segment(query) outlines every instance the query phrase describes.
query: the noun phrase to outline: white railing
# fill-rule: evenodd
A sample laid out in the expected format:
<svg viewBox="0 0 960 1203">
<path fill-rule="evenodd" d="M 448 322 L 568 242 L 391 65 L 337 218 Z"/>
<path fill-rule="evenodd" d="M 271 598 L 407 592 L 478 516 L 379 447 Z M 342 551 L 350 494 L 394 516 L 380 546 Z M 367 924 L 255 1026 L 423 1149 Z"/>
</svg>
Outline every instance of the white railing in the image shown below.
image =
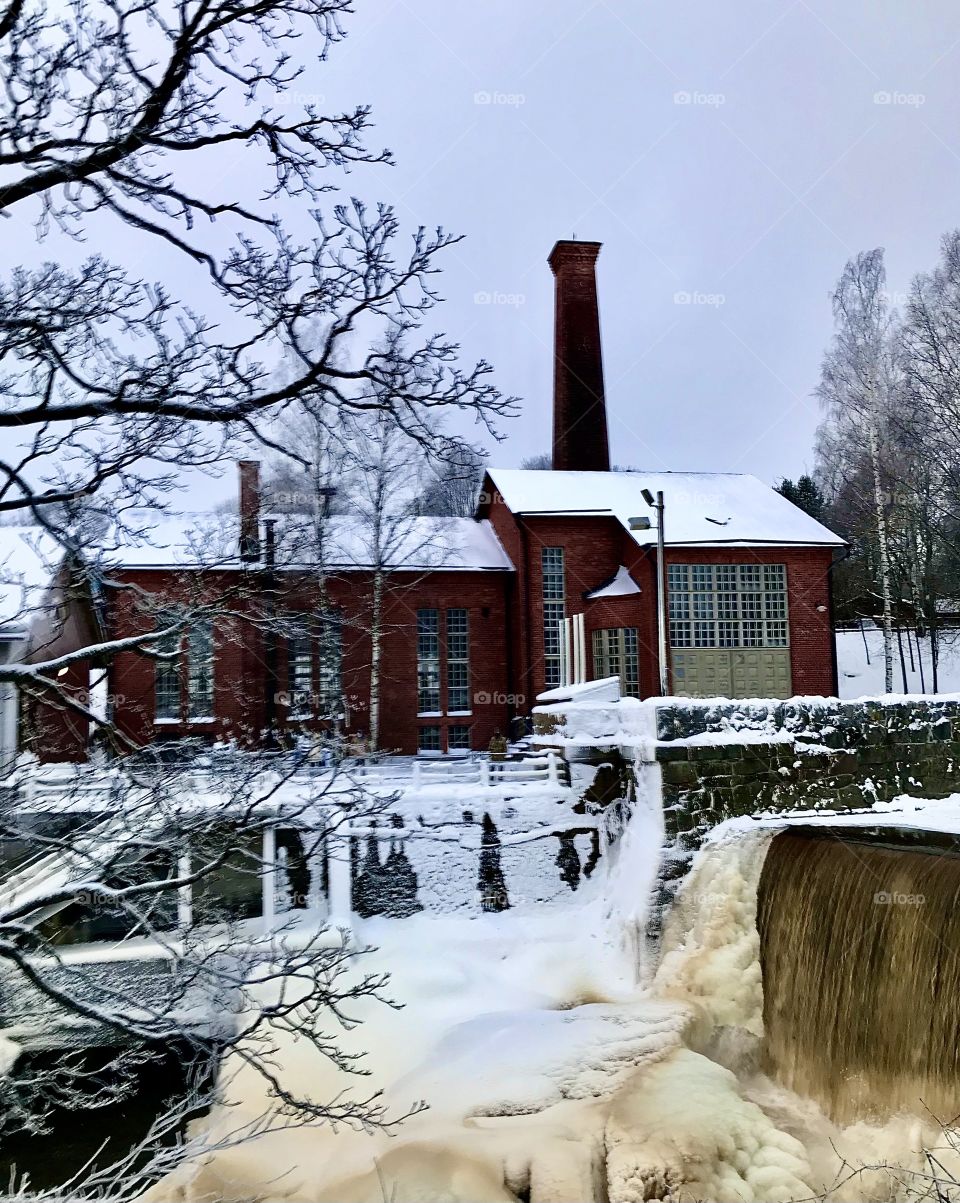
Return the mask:
<svg viewBox="0 0 960 1203">
<path fill-rule="evenodd" d="M 474 784 L 484 787 L 498 787 L 524 783 L 560 784 L 558 757 L 555 752 L 549 751 L 542 755 L 515 760 L 508 759 L 497 761 L 486 758 L 469 761 L 414 761 L 412 767 L 412 783 L 414 787 L 436 784 L 463 783 Z"/>
</svg>

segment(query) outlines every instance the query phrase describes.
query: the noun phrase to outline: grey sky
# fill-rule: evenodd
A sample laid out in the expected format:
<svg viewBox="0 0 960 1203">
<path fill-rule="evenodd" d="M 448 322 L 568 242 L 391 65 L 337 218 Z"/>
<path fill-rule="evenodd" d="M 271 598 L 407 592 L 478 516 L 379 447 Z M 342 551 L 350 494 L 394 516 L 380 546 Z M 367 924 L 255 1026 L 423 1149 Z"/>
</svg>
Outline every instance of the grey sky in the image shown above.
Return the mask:
<svg viewBox="0 0 960 1203">
<path fill-rule="evenodd" d="M 864 247 L 886 246 L 892 292 L 905 288 L 912 273 L 935 262 L 940 233 L 960 222 L 960 139 L 957 134 L 960 8 L 941 0 L 907 3 L 807 0 L 657 3 L 571 0 L 489 0 L 473 5 L 445 0 L 361 0 L 348 42 L 302 84 L 332 99 L 370 98 L 380 138 L 397 153 L 398 168 L 377 170 L 377 192 L 411 222 L 439 222 L 469 237 L 445 262 L 443 325 L 462 340 L 468 356 L 491 358 L 502 389 L 523 395 L 523 414 L 494 458 L 508 465 L 548 445 L 551 383 L 552 281 L 545 259 L 555 239 L 572 235 L 603 241 L 599 272 L 608 397 L 615 459 L 652 468 L 746 470 L 768 480 L 809 467 L 818 407 L 810 395 L 831 324 L 828 295 L 846 258 Z M 677 304 L 676 293 L 693 294 L 693 303 Z"/>
<path fill-rule="evenodd" d="M 370 101 L 376 123 L 367 145 L 392 147 L 397 167 L 360 167 L 345 180 L 330 172 L 345 193 L 392 202 L 406 227 L 441 225 L 468 238 L 441 258 L 444 304 L 431 321 L 462 342 L 465 359 L 489 358 L 502 391 L 521 395 L 523 411 L 492 458 L 505 467 L 550 446 L 553 281 L 545 260 L 555 239 L 572 235 L 604 242 L 598 277 L 614 461 L 654 469 L 750 471 L 769 481 L 810 468 L 818 410 L 812 394 L 831 324 L 828 296 L 846 259 L 861 249 L 884 245 L 893 295 L 937 259 L 939 235 L 960 223 L 960 8 L 946 0 L 686 0 L 649 3 L 603 0 L 358 0 L 345 43 L 307 70 L 289 98 L 294 106 L 314 97 L 325 112 Z M 148 278 L 174 270 L 179 296 L 194 297 L 193 266 L 172 260 L 164 245 L 91 221 L 85 244 L 54 237 L 35 252 L 77 262 L 99 245 Z M 233 152 L 204 160 L 203 171 L 219 196 L 251 200 L 259 191 L 253 155 Z M 8 228 L 4 263 L 20 260 L 32 234 L 28 210 Z M 189 503 L 203 504 L 234 493 L 232 471 L 219 481 L 185 488 Z"/>
</svg>

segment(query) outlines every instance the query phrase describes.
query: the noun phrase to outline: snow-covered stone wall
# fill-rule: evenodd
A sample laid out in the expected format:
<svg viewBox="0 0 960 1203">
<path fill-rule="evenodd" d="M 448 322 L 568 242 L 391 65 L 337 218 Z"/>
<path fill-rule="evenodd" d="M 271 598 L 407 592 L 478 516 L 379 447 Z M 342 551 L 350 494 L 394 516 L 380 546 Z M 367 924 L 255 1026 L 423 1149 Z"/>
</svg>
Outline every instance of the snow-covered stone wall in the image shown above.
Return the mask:
<svg viewBox="0 0 960 1203">
<path fill-rule="evenodd" d="M 652 752 L 661 774 L 666 845 L 660 905 L 668 901 L 708 831 L 725 819 L 794 811 L 849 811 L 868 808 L 903 794 L 928 798 L 945 797 L 960 790 L 960 696 L 942 697 L 899 697 L 850 701 L 814 698 L 783 701 L 675 700 L 656 704 L 656 740 Z"/>
</svg>

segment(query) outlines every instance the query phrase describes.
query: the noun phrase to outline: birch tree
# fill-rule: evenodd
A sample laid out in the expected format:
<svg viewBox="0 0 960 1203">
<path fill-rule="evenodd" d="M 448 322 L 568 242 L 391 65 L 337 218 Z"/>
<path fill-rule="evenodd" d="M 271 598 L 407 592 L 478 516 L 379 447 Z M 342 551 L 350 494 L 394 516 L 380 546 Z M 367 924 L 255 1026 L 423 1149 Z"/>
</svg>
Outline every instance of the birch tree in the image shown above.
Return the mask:
<svg viewBox="0 0 960 1203">
<path fill-rule="evenodd" d="M 892 354 L 892 317 L 886 296 L 886 277 L 882 249 L 875 249 L 848 260 L 831 299 L 836 331 L 831 346 L 824 356 L 817 394 L 841 439 L 865 446 L 869 464 L 871 496 L 878 551 L 878 578 L 884 638 L 885 692 L 892 693 L 894 664 L 893 590 L 884 471 L 885 440 L 894 384 Z"/>
</svg>

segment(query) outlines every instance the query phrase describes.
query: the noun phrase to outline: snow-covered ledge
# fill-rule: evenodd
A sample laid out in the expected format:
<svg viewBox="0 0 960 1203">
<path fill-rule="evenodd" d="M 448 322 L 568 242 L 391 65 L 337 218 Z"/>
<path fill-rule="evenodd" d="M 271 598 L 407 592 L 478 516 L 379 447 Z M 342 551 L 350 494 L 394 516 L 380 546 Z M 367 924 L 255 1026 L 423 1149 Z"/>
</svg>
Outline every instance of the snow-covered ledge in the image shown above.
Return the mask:
<svg viewBox="0 0 960 1203">
<path fill-rule="evenodd" d="M 534 708 L 534 742 L 540 746 L 562 749 L 567 759 L 575 760 L 590 754 L 589 749 L 618 747 L 633 759 L 639 747 L 651 747 L 656 739 L 656 710 L 652 702 L 644 702 L 632 697 L 621 697 L 619 677 L 609 677 L 600 680 L 554 688 L 541 693 Z"/>
</svg>

